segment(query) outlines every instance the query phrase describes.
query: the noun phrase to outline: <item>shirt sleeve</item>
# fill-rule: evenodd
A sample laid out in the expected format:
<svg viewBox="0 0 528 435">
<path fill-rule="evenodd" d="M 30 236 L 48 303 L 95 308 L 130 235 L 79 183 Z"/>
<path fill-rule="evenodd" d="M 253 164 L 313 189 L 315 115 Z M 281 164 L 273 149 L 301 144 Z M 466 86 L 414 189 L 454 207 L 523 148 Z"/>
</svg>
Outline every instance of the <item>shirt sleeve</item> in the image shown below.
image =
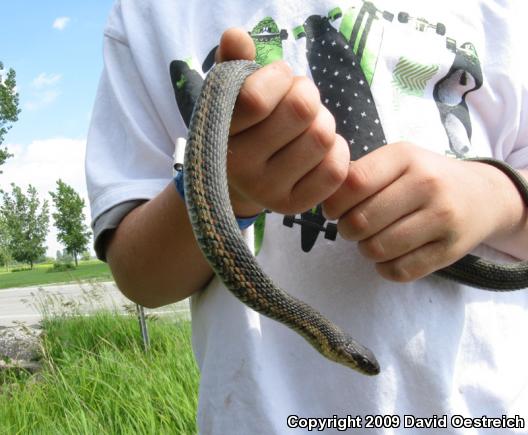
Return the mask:
<svg viewBox="0 0 528 435">
<path fill-rule="evenodd" d="M 176 139 L 187 134 L 175 100 L 169 72 L 169 59 L 160 54 L 160 48 L 156 46 L 155 23 L 134 21 L 134 31 L 148 35 L 141 44 L 129 41 L 126 30 L 131 27 L 126 21 L 118 1 L 109 17 L 105 30 L 103 50 L 104 64 L 94 105 L 88 136 L 85 163 L 88 195 L 91 208 L 91 220 L 95 235 L 94 240 L 99 258 L 104 258 L 104 241 L 108 231 L 114 229 L 124 216 L 135 207 L 157 195 L 172 179 L 173 156 Z"/>
<path fill-rule="evenodd" d="M 145 202 L 141 200 L 132 200 L 116 205 L 104 212 L 93 222 L 94 244 L 94 248 L 97 258 L 106 262 L 106 250 L 107 244 L 111 235 L 126 215 L 134 209 Z"/>
</svg>

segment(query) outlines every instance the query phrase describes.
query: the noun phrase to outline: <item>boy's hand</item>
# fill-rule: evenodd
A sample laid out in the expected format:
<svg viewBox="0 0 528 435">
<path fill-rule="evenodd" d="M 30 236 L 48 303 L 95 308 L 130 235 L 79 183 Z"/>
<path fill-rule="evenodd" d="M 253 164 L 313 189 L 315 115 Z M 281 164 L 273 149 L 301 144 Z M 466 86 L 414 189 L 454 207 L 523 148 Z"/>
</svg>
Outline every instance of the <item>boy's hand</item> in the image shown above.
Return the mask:
<svg viewBox="0 0 528 435">
<path fill-rule="evenodd" d="M 335 122 L 332 115 L 321 103 L 317 88 L 309 79 L 294 76 L 290 68 L 283 62 L 276 62 L 261 69 L 249 77 L 243 86 L 235 107 L 230 133 L 228 163 L 228 178 L 233 208 L 236 216 L 249 216 L 257 214 L 265 208 L 284 214 L 294 214 L 304 211 L 321 202 L 337 190 L 347 176 L 350 157 L 348 147 L 344 139 L 335 133 Z M 255 48 L 252 40 L 244 30 L 230 29 L 223 34 L 216 56 L 217 61 L 240 59 L 254 60 Z"/>
<path fill-rule="evenodd" d="M 375 261 L 378 272 L 387 279 L 403 282 L 411 281 L 427 275 L 456 261 L 486 239 L 502 237 L 522 221 L 522 208 L 513 199 L 518 195 L 511 181 L 498 169 L 483 163 L 460 161 L 431 152 L 403 141 L 380 148 L 350 164 L 347 178 L 341 187 L 323 203 L 323 212 L 328 219 L 338 219 L 338 231 L 343 238 L 357 241 L 360 252 L 366 257 Z"/>
</svg>

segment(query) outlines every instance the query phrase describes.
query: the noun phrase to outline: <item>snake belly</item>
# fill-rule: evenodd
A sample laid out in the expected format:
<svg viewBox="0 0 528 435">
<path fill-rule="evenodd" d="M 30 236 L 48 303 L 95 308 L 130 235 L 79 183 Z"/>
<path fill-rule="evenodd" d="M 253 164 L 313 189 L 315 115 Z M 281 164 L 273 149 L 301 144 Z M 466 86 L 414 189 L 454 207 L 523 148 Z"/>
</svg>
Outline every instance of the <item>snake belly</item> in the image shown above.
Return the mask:
<svg viewBox="0 0 528 435">
<path fill-rule="evenodd" d="M 313 308 L 277 287 L 262 270 L 243 239 L 231 206 L 226 171 L 228 136 L 234 104 L 245 78 L 259 68 L 257 64 L 247 61 L 231 61 L 218 64 L 207 76 L 195 107 L 189 130 L 184 162 L 184 184 L 186 205 L 195 236 L 199 246 L 214 271 L 222 280 L 229 291 L 250 308 L 285 325 L 300 334 L 317 350 L 328 359 L 352 368 L 364 374 L 370 375 L 379 374 L 379 364 L 371 351 L 357 342 Z"/>
<path fill-rule="evenodd" d="M 193 230 L 199 246 L 214 271 L 222 280 L 229 291 L 250 308 L 285 325 L 303 336 L 316 350 L 329 359 L 368 375 L 378 374 L 380 369 L 377 360 L 371 351 L 359 343 L 310 306 L 277 287 L 259 266 L 242 237 L 231 206 L 226 171 L 228 137 L 233 109 L 240 89 L 245 79 L 260 67 L 255 63 L 247 61 L 231 61 L 217 64 L 208 74 L 195 107 L 190 126 L 184 164 L 184 184 L 186 203 Z M 509 291 L 528 287 L 528 262 L 498 264 L 469 254 L 450 266 L 435 272 L 438 276 L 471 286 L 494 291 Z M 528 182 L 506 163 L 488 158 L 471 159 L 494 165 L 511 178 L 528 206 Z"/>
</svg>

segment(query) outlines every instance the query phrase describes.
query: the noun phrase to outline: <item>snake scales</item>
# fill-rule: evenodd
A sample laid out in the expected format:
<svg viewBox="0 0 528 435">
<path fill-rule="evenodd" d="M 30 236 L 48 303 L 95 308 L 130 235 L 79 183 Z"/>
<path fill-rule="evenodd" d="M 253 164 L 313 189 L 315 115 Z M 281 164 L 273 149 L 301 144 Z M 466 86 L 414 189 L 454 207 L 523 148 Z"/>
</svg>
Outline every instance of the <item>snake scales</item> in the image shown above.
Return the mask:
<svg viewBox="0 0 528 435">
<path fill-rule="evenodd" d="M 242 237 L 230 204 L 226 169 L 228 134 L 234 105 L 245 78 L 259 68 L 257 64 L 247 61 L 232 61 L 219 64 L 208 74 L 195 107 L 189 131 L 184 164 L 184 184 L 187 208 L 197 242 L 216 274 L 221 278 L 228 289 L 243 303 L 260 313 L 282 323 L 300 334 L 317 350 L 329 359 L 369 375 L 379 374 L 379 365 L 371 351 L 360 344 L 307 304 L 291 296 L 276 286 L 266 274 L 262 271 Z M 480 288 L 505 291 L 528 287 L 528 261 L 502 265 L 493 263 L 472 255 L 468 255 L 454 264 L 435 273 L 440 276 Z M 528 205 L 528 182 L 514 170 L 504 163 L 491 159 L 477 159 L 496 166 L 507 174 L 515 184 Z"/>
</svg>

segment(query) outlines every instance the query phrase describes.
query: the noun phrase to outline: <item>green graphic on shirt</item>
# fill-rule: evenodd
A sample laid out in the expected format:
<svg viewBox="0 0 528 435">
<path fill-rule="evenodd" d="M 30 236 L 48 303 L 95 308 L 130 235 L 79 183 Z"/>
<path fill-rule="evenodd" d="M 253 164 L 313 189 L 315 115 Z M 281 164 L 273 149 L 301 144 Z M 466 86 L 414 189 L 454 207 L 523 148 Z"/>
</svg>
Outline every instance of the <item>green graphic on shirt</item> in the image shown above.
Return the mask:
<svg viewBox="0 0 528 435">
<path fill-rule="evenodd" d="M 419 97 L 423 96 L 428 81 L 436 74 L 439 69 L 439 65 L 425 65 L 414 62 L 404 57 L 401 57 L 393 71 L 393 84 L 398 90 L 404 94 Z"/>
<path fill-rule="evenodd" d="M 409 38 L 409 47 L 403 47 L 392 73 L 391 83 L 395 92 L 393 99 L 395 111 L 406 110 L 410 100 L 404 97 L 431 98 L 426 89 L 432 89 L 432 104 L 436 105 L 441 123 L 445 130 L 449 147 L 445 153 L 459 158 L 467 155 L 471 146 L 472 128 L 469 109 L 466 99 L 467 95 L 483 86 L 483 76 L 476 48 L 469 41 L 462 44 L 445 34 L 447 30 L 445 24 L 401 11 L 394 13 L 379 9 L 371 1 L 355 0 L 345 12 L 339 7 L 332 8 L 327 15 L 310 15 L 292 31 L 295 40 L 305 40 L 306 56 L 311 75 L 320 93 L 321 101 L 335 118 L 337 132 L 346 139 L 353 160 L 387 144 L 382 119 L 379 115 L 371 88 L 383 42 L 389 30 L 396 33 L 405 28 L 415 30 L 416 39 L 427 33 L 427 38 L 435 37 L 454 58 L 451 67 L 442 78 L 436 77 L 441 69 L 437 64 L 423 64 L 415 60 L 412 47 L 414 37 Z M 190 61 L 175 60 L 170 63 L 170 75 L 179 109 L 185 123 L 189 125 L 193 108 L 203 82 L 202 73 L 206 75 L 215 63 L 216 46 L 205 56 L 200 73 L 194 69 Z M 256 61 L 262 66 L 284 58 L 283 42 L 289 35 L 272 17 L 268 16 L 258 22 L 249 33 L 256 47 Z M 282 224 L 287 227 L 300 226 L 302 251 L 309 252 L 322 233 L 327 240 L 335 240 L 338 226 L 333 222 L 327 222 L 322 213 L 321 206 L 318 205 L 298 215 L 285 215 Z M 263 243 L 267 213 L 261 213 L 254 225 L 254 251 L 256 256 L 260 251 Z M 438 53 L 439 58 L 445 57 L 445 53 Z M 437 51 L 440 44 L 434 43 Z M 420 52 L 415 58 L 420 59 Z"/>
<path fill-rule="evenodd" d="M 383 37 L 383 25 L 378 22 L 381 18 L 387 21 L 391 22 L 394 16 L 391 12 L 379 10 L 372 2 L 364 1 L 361 7 L 352 7 L 344 14 L 339 31 L 350 43 L 355 54 L 360 61 L 360 65 L 370 86 L 373 79 Z M 329 16 L 330 20 L 336 20 L 342 16 L 340 8 L 336 8 L 330 11 Z"/>
<path fill-rule="evenodd" d="M 188 77 L 182 74 L 180 79 L 175 82 L 175 85 L 178 90 L 183 90 L 188 80 Z M 190 69 L 192 69 L 192 58 L 189 58 L 184 61 Z"/>
<path fill-rule="evenodd" d="M 286 30 L 280 30 L 274 19 L 270 17 L 266 17 L 257 24 L 250 33 L 250 35 L 253 39 L 256 49 L 256 62 L 262 66 L 267 65 L 275 61 L 283 59 L 283 52 L 282 41 L 288 38 L 288 34 Z"/>
</svg>

